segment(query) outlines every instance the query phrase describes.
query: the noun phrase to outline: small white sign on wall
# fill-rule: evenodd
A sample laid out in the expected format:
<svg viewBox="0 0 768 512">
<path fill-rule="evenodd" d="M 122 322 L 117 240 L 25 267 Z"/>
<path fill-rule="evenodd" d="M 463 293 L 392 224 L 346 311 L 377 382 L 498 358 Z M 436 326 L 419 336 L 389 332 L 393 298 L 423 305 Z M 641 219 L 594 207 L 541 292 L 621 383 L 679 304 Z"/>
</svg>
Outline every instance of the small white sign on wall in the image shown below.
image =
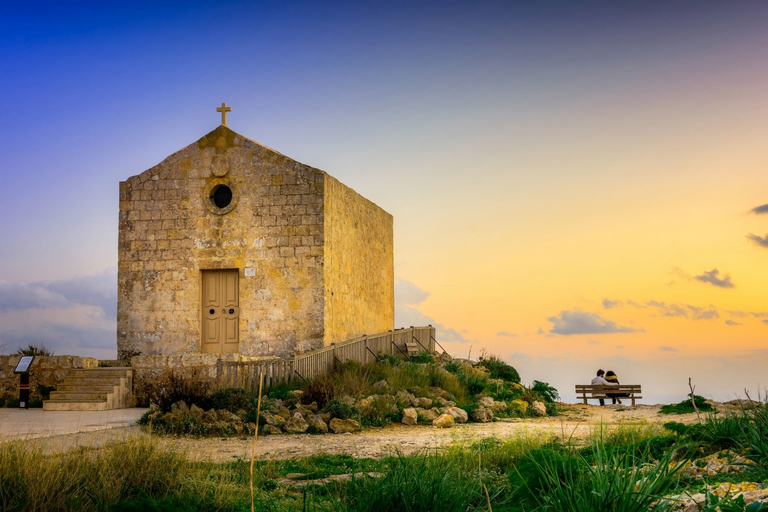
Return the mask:
<svg viewBox="0 0 768 512">
<path fill-rule="evenodd" d="M 256 275 L 255 268 L 251 267 L 246 267 L 245 270 L 245 276 L 248 277 L 253 277 Z"/>
</svg>

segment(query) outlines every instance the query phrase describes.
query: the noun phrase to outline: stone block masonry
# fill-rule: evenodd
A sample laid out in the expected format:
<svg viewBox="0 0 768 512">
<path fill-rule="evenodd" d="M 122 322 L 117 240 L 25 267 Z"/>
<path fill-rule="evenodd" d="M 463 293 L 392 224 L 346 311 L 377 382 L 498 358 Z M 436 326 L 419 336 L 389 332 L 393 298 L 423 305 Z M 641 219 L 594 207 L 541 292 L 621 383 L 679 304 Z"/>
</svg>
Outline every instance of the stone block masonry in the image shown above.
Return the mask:
<svg viewBox="0 0 768 512">
<path fill-rule="evenodd" d="M 320 170 L 306 166 L 221 126 L 151 169 L 120 183 L 118 270 L 118 357 L 126 362 L 133 356 L 196 354 L 203 352 L 203 336 L 223 335 L 222 351 L 249 356 L 282 357 L 360 335 L 394 328 L 394 294 L 392 216 Z M 231 316 L 218 327 L 203 307 L 203 273 L 217 270 L 230 271 L 238 277 L 228 287 Z"/>
<path fill-rule="evenodd" d="M 85 357 L 63 355 L 61 356 L 36 356 L 30 370 L 30 399 L 41 399 L 41 387 L 56 388 L 69 375 L 69 371 L 73 369 L 83 369 L 96 368 L 100 365 L 97 359 Z M 0 397 L 19 397 L 19 375 L 13 373 L 22 355 L 0 355 Z"/>
</svg>

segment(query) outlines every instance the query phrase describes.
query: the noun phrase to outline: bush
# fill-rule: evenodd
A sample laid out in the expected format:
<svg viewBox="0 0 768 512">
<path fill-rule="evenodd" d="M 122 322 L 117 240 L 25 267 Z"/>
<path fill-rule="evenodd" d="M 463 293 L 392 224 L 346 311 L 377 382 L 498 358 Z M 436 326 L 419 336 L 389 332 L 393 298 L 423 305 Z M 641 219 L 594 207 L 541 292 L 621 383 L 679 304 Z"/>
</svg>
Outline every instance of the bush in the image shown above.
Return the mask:
<svg viewBox="0 0 768 512">
<path fill-rule="evenodd" d="M 324 412 L 330 412 L 333 417 L 337 417 L 343 419 L 352 419 L 360 417 L 360 411 L 355 407 L 347 403 L 340 400 L 334 399 L 329 402 L 323 409 Z"/>
<path fill-rule="evenodd" d="M 224 409 L 234 413 L 240 410 L 248 411 L 255 408 L 258 400 L 258 394 L 241 388 L 225 388 L 216 391 L 196 405 L 205 409 Z"/>
<path fill-rule="evenodd" d="M 172 404 L 183 400 L 189 407 L 193 404 L 206 409 L 208 396 L 211 389 L 211 384 L 209 380 L 199 378 L 197 371 L 188 376 L 170 371 L 158 379 L 149 379 L 144 382 L 140 391 L 148 400 L 152 404 L 156 405 L 162 412 L 170 412 Z"/>
<path fill-rule="evenodd" d="M 692 402 L 689 398 L 676 404 L 668 404 L 661 407 L 660 413 L 667 414 L 686 414 L 695 412 Z M 696 406 L 700 412 L 711 411 L 715 409 L 708 403 L 704 397 L 698 395 L 694 395 L 694 399 Z"/>
<path fill-rule="evenodd" d="M 531 389 L 532 392 L 536 394 L 545 402 L 554 402 L 560 399 L 558 391 L 547 383 L 542 381 L 534 380 Z"/>
<path fill-rule="evenodd" d="M 32 356 L 51 356 L 55 355 L 54 351 L 50 349 L 42 343 L 36 344 L 28 344 L 26 348 L 20 347 L 13 355 Z"/>
<path fill-rule="evenodd" d="M 502 360 L 498 356 L 493 355 L 486 357 L 481 357 L 477 363 L 488 370 L 491 378 L 497 379 L 501 379 L 512 382 L 520 383 L 520 376 L 516 369 Z"/>
</svg>

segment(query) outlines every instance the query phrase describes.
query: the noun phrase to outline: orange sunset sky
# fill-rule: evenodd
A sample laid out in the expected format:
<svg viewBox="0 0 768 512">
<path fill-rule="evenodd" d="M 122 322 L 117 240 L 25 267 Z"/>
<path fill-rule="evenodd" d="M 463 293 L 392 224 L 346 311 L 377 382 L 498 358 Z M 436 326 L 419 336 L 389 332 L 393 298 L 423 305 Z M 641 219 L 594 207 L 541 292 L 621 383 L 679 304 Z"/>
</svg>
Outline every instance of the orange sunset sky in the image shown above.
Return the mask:
<svg viewBox="0 0 768 512">
<path fill-rule="evenodd" d="M 575 401 L 574 383 L 587 383 L 598 367 L 615 370 L 622 382 L 643 384 L 645 403 L 676 402 L 685 398 L 690 376 L 698 394 L 722 400 L 765 391 L 768 362 L 768 21 L 768 2 L 652 1 L 640 2 L 604 1 L 581 2 L 269 2 L 57 3 L 41 9 L 33 1 L 4 6 L 0 22 L 0 173 L 6 188 L 0 213 L 0 343 L 6 353 L 27 342 L 42 342 L 63 353 L 115 358 L 118 182 L 149 168 L 219 125 L 215 107 L 225 100 L 233 109 L 228 122 L 233 130 L 311 166 L 323 169 L 394 215 L 397 326 L 438 325 L 438 339 L 453 356 L 496 354 L 517 368 L 525 381 L 542 380 L 555 385 L 564 401 Z"/>
</svg>

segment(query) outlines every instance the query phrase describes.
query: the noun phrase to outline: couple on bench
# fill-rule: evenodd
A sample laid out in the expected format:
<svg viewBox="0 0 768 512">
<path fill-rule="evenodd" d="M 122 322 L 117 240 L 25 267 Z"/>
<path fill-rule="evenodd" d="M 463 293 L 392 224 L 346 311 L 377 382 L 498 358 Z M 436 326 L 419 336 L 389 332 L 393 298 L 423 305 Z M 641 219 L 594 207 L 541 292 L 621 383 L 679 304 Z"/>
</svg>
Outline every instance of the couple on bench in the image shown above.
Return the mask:
<svg viewBox="0 0 768 512">
<path fill-rule="evenodd" d="M 616 374 L 612 371 L 608 371 L 607 373 L 600 368 L 597 372 L 596 377 L 592 379 L 591 384 L 594 385 L 620 385 Z M 620 397 L 629 397 L 629 393 L 614 393 L 606 392 L 605 395 L 611 398 L 613 405 L 617 403 L 622 404 Z M 599 402 L 601 406 L 605 405 L 604 399 L 600 397 Z"/>
</svg>

